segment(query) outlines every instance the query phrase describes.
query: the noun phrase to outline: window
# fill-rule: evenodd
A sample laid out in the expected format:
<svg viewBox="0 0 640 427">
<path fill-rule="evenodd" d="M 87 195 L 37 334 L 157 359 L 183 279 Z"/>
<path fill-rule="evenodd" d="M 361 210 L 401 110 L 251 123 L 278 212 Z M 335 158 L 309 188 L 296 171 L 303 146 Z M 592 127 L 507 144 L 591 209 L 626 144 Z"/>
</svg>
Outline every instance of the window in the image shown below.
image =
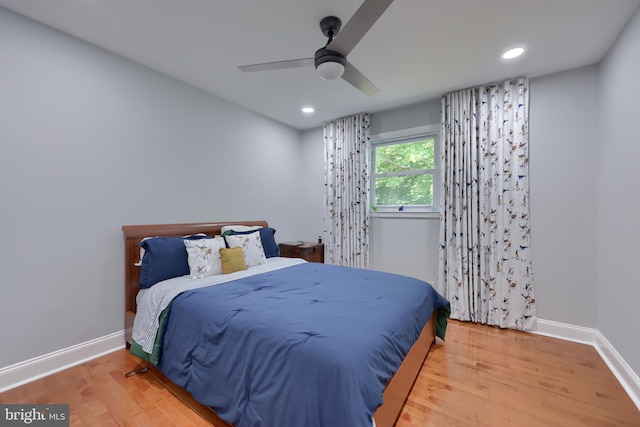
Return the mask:
<svg viewBox="0 0 640 427">
<path fill-rule="evenodd" d="M 371 195 L 372 211 L 377 212 L 430 212 L 437 211 L 438 197 L 438 179 L 437 168 L 439 163 L 438 150 L 439 125 L 434 125 L 410 130 L 379 135 L 372 137 L 372 168 Z"/>
</svg>

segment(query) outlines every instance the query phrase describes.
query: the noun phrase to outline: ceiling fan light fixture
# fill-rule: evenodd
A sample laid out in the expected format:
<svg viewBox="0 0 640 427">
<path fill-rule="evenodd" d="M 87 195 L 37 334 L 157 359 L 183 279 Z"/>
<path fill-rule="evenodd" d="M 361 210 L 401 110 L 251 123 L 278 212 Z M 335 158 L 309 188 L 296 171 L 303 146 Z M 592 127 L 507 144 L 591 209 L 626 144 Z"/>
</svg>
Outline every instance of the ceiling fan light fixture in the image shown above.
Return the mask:
<svg viewBox="0 0 640 427">
<path fill-rule="evenodd" d="M 315 55 L 315 66 L 318 73 L 323 80 L 334 80 L 342 76 L 345 70 L 346 60 L 344 56 L 337 52 L 329 50 L 325 48 L 320 48 Z"/>
<path fill-rule="evenodd" d="M 337 79 L 343 75 L 345 68 L 341 63 L 337 62 L 325 62 L 321 64 L 317 67 L 318 73 L 322 79 L 327 80 L 333 80 Z"/>
</svg>

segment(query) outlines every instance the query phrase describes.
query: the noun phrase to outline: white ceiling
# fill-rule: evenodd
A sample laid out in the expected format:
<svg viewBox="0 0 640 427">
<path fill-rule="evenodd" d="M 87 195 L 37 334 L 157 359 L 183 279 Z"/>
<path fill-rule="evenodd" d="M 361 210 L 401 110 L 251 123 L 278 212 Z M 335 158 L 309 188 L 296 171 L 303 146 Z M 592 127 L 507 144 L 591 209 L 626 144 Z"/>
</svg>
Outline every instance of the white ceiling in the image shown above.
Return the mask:
<svg viewBox="0 0 640 427">
<path fill-rule="evenodd" d="M 599 62 L 639 4 L 640 0 L 396 0 L 348 56 L 348 60 L 380 88 L 380 92 L 369 98 L 342 80 L 324 81 L 317 76 L 313 67 L 250 73 L 239 72 L 237 65 L 310 57 L 327 42 L 317 25 L 324 16 L 335 15 L 343 20 L 343 28 L 363 0 L 0 0 L 2 6 L 171 76 L 300 130 L 318 126 L 324 121 L 359 112 L 378 111 L 439 96 L 449 91 L 520 75 L 536 76 Z M 528 50 L 522 58 L 506 62 L 499 57 L 503 50 L 520 44 Z M 314 106 L 317 112 L 307 117 L 299 111 L 306 105 Z"/>
</svg>

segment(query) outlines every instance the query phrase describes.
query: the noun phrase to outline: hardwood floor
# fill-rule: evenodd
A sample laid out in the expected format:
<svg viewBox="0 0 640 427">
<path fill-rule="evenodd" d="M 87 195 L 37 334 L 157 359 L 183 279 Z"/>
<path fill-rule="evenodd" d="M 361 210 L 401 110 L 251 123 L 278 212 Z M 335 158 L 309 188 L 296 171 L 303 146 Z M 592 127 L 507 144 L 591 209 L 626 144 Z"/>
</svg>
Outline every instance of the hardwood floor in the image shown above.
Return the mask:
<svg viewBox="0 0 640 427">
<path fill-rule="evenodd" d="M 542 426 L 546 427 L 589 426 L 640 426 L 640 412 L 592 346 L 526 333 L 479 325 L 450 321 L 445 344 L 435 346 L 431 351 L 397 423 L 397 427 L 426 426 Z"/>
<path fill-rule="evenodd" d="M 640 426 L 640 412 L 636 407 L 594 349 L 589 346 L 536 335 L 479 325 L 450 321 L 446 344 L 438 343 L 431 351 L 397 423 L 397 427 L 489 426 L 493 427 L 512 426 L 524 427 L 581 426 Z M 162 380 L 149 373 L 126 378 L 124 374 L 140 366 L 137 359 L 121 350 L 0 394 L 0 403 L 70 403 L 71 426 L 216 426 L 215 418 L 208 421 L 199 416 L 179 397 L 166 388 Z"/>
</svg>

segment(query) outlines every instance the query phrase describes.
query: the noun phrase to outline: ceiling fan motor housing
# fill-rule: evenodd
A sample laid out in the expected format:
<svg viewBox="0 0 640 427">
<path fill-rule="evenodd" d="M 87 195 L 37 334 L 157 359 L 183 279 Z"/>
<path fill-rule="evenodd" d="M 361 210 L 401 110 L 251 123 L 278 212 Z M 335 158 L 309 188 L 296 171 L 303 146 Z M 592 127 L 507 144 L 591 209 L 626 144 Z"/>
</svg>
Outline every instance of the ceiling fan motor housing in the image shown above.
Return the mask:
<svg viewBox="0 0 640 427">
<path fill-rule="evenodd" d="M 346 59 L 343 55 L 338 52 L 334 51 L 325 48 L 321 48 L 316 51 L 315 56 L 315 64 L 316 70 L 320 64 L 327 62 L 334 62 L 342 64 L 344 66 L 346 66 Z"/>
<path fill-rule="evenodd" d="M 321 77 L 326 80 L 332 80 L 341 77 L 346 66 L 346 58 L 338 52 L 324 48 L 318 49 L 315 54 L 315 67 Z"/>
</svg>

